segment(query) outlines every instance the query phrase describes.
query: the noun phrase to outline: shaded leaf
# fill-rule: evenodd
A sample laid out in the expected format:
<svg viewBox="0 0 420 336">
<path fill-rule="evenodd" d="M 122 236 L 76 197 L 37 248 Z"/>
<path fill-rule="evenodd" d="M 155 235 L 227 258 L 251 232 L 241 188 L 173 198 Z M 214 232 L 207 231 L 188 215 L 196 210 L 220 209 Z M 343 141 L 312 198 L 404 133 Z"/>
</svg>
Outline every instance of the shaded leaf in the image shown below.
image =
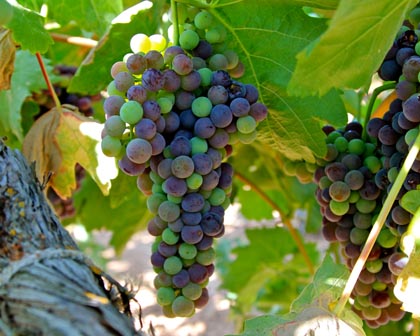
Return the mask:
<svg viewBox="0 0 420 336">
<path fill-rule="evenodd" d="M 42 182 L 46 179 L 50 172 L 57 172 L 62 162 L 62 157 L 61 152 L 55 138 L 55 134 L 61 117 L 55 107 L 53 109 L 38 118 L 25 137 L 23 143 L 22 152 L 26 159 L 31 163 L 35 162 L 35 170 L 38 180 Z"/>
<path fill-rule="evenodd" d="M 10 89 L 11 80 L 12 74 L 14 70 L 14 64 L 16 49 L 12 36 L 11 31 L 0 27 L 0 90 L 6 90 Z"/>
<path fill-rule="evenodd" d="M 137 189 L 135 185 L 127 191 L 127 196 L 125 200 L 116 206 L 112 206 L 113 189 L 120 179 L 112 180 L 112 186 L 109 196 L 104 197 L 97 185 L 88 175 L 82 183 L 81 189 L 76 192 L 74 196 L 74 203 L 77 210 L 77 219 L 90 231 L 96 229 L 106 229 L 112 232 L 112 237 L 110 243 L 115 248 L 117 253 L 121 253 L 126 244 L 133 234 L 145 229 L 149 220 L 152 218 L 152 214 L 148 211 L 146 204 L 146 197 Z"/>
<path fill-rule="evenodd" d="M 418 209 L 420 206 L 420 190 L 410 190 L 404 194 L 400 202 L 400 205 L 406 210 L 412 214 L 415 214 Z"/>
<path fill-rule="evenodd" d="M 327 31 L 315 42 L 306 47 L 297 57 L 298 61 L 289 86 L 289 92 L 302 96 L 318 94 L 322 96 L 333 88 L 341 88 L 346 87 L 357 89 L 369 83 L 372 75 L 379 67 L 386 53 L 390 47 L 408 11 L 417 4 L 417 0 L 406 0 L 396 2 L 392 0 L 377 1 L 373 0 L 366 1 L 362 0 L 355 1 L 340 1 L 338 8 L 330 23 Z M 313 85 L 315 78 L 317 85 Z"/>
<path fill-rule="evenodd" d="M 87 31 L 96 33 L 102 35 L 106 30 L 112 21 L 123 9 L 122 0 L 103 0 L 99 1 L 83 0 L 74 1 L 62 0 L 48 0 L 49 16 L 59 23 L 64 25 L 72 21 L 75 21 L 79 27 Z"/>
<path fill-rule="evenodd" d="M 46 87 L 45 81 L 42 75 L 39 65 L 35 56 L 26 51 L 17 51 L 16 54 L 14 68 L 14 72 L 12 76 L 12 86 L 10 90 L 6 90 L 0 91 L 0 106 L 2 106 L 0 113 L 0 130 L 4 135 L 12 134 L 16 136 L 19 141 L 23 141 L 23 132 L 21 124 L 21 107 L 24 101 L 27 97 L 31 96 L 32 92 L 39 92 Z M 52 67 L 47 59 L 43 59 L 46 68 L 51 80 L 55 82 L 57 78 L 52 75 Z"/>
<path fill-rule="evenodd" d="M 326 147 L 323 141 L 325 137 L 319 125 L 320 122 L 336 125 L 342 125 L 346 123 L 347 117 L 343 104 L 337 92 L 333 91 L 321 99 L 315 97 L 303 98 L 289 97 L 286 89 L 296 63 L 295 56 L 326 30 L 326 20 L 312 18 L 304 14 L 303 9 L 294 2 L 288 2 L 260 1 L 247 1 L 245 5 L 241 2 L 229 6 L 213 9 L 212 12 L 227 29 L 231 35 L 228 39 L 228 47 L 238 52 L 241 60 L 246 65 L 246 72 L 241 81 L 255 84 L 260 92 L 261 99 L 269 108 L 268 118 L 259 126 L 259 139 L 268 144 L 285 156 L 292 160 L 304 160 L 314 162 L 314 155 L 323 156 L 326 152 Z"/>
<path fill-rule="evenodd" d="M 44 27 L 44 18 L 37 13 L 33 11 L 23 7 L 15 2 L 13 4 L 13 15 L 11 20 L 8 24 L 4 25 L 13 32 L 14 41 L 20 45 L 22 49 L 26 49 L 33 53 L 38 52 L 45 53 L 53 42 L 51 37 Z"/>
<path fill-rule="evenodd" d="M 162 1 L 156 1 L 151 8 L 147 8 L 140 10 L 137 14 L 130 16 L 130 21 L 125 23 L 116 23 L 112 25 L 110 29 L 101 39 L 96 47 L 92 49 L 79 68 L 76 74 L 73 78 L 68 89 L 69 92 L 78 92 L 88 94 L 94 94 L 104 89 L 112 79 L 110 72 L 112 65 L 116 62 L 122 60 L 124 55 L 131 52 L 129 44 L 131 37 L 137 33 L 141 32 L 147 34 L 152 34 L 156 31 L 158 24 L 159 11 L 162 5 Z"/>
</svg>

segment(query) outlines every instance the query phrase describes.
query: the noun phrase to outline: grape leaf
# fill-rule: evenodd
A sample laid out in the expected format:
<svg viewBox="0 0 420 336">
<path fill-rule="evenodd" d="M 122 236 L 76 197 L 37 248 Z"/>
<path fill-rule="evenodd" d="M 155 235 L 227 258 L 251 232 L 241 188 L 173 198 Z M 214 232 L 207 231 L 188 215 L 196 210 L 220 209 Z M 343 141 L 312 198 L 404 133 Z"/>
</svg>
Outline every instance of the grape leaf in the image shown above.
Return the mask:
<svg viewBox="0 0 420 336">
<path fill-rule="evenodd" d="M 322 19 L 316 19 L 305 15 L 301 7 L 291 2 L 255 1 L 247 1 L 245 6 L 241 2 L 219 8 L 211 9 L 212 13 L 227 29 L 231 36 L 227 38 L 229 48 L 237 51 L 246 67 L 246 72 L 241 81 L 255 84 L 259 90 L 261 99 L 269 108 L 268 118 L 259 127 L 259 139 L 273 147 L 291 160 L 297 160 L 304 159 L 314 163 L 314 155 L 323 156 L 326 152 L 325 137 L 319 125 L 320 122 L 336 125 L 346 124 L 347 116 L 342 102 L 337 91 L 331 91 L 321 99 L 314 97 L 300 98 L 292 97 L 287 94 L 287 86 L 296 63 L 295 56 L 326 30 L 326 21 Z"/>
<path fill-rule="evenodd" d="M 12 75 L 14 68 L 15 52 L 16 54 L 16 47 L 12 39 L 11 31 L 0 27 L 0 90 L 6 90 L 10 89 L 10 84 Z"/>
<path fill-rule="evenodd" d="M 401 199 L 400 204 L 403 208 L 412 214 L 415 214 L 418 209 L 419 209 L 420 205 L 420 190 L 411 190 L 407 192 L 406 192 Z"/>
<path fill-rule="evenodd" d="M 102 35 L 106 30 L 112 21 L 123 9 L 122 0 L 103 0 L 99 1 L 83 0 L 74 1 L 62 0 L 49 0 L 46 1 L 49 11 L 48 16 L 61 25 L 65 25 L 71 21 L 75 21 L 79 27 L 87 31 L 96 33 Z"/>
<path fill-rule="evenodd" d="M 51 181 L 52 186 L 58 195 L 63 198 L 70 197 L 76 188 L 76 181 L 74 169 L 77 162 L 89 173 L 104 194 L 108 193 L 110 186 L 110 180 L 108 176 L 99 173 L 100 170 L 98 158 L 101 152 L 99 140 L 102 126 L 93 120 L 82 115 L 76 110 L 72 111 L 63 110 L 63 114 L 61 114 L 60 122 L 57 126 L 54 136 L 61 153 L 62 159 L 58 171 L 55 171 Z M 108 165 L 111 159 L 101 163 L 105 166 Z"/>
<path fill-rule="evenodd" d="M 101 189 L 104 194 L 108 192 L 110 185 L 109 176 L 100 173 L 99 160 L 100 146 L 99 142 L 101 125 L 90 119 L 83 116 L 74 110 L 75 108 L 69 105 L 64 105 L 61 112 L 54 108 L 40 117 L 33 125 L 24 139 L 22 152 L 29 162 L 35 162 L 36 172 L 37 178 L 42 182 L 51 172 L 53 177 L 49 180 L 49 184 L 61 198 L 66 198 L 70 197 L 76 188 L 75 167 L 77 162 L 90 174 Z M 109 162 L 101 162 L 101 163 L 109 166 Z"/>
<path fill-rule="evenodd" d="M 125 184 L 127 193 L 124 201 L 116 206 L 112 206 L 113 190 L 120 181 L 120 179 L 112 180 L 112 185 L 109 196 L 104 197 L 97 185 L 88 175 L 83 181 L 80 189 L 74 195 L 74 202 L 77 213 L 77 220 L 84 225 L 87 230 L 102 229 L 106 229 L 113 232 L 110 243 L 115 249 L 117 253 L 121 253 L 126 244 L 133 234 L 142 230 L 147 226 L 148 221 L 152 218 L 152 214 L 148 210 L 146 204 L 146 198 L 136 187 L 135 181 L 131 180 L 132 184 Z"/>
<path fill-rule="evenodd" d="M 411 253 L 411 254 L 408 262 L 398 277 L 397 282 L 394 288 L 394 293 L 397 298 L 402 302 L 402 309 L 413 314 L 413 317 L 419 319 L 420 317 L 420 308 L 418 304 L 420 297 L 419 289 L 420 283 L 420 254 L 417 250 Z"/>
<path fill-rule="evenodd" d="M 317 335 L 321 336 L 326 335 L 349 335 L 360 336 L 365 334 L 362 328 L 363 324 L 360 318 L 347 308 L 345 309 L 341 319 L 340 319 L 330 312 L 329 305 L 339 297 L 344 286 L 349 273 L 345 266 L 335 264 L 329 256 L 327 255 L 315 274 L 313 282 L 309 284 L 295 301 L 292 306 L 289 314 L 283 316 L 273 315 L 264 315 L 245 321 L 244 331 L 241 336 L 261 335 L 262 336 L 274 336 Z"/>
<path fill-rule="evenodd" d="M 232 253 L 237 255 L 237 258 L 227 266 L 227 271 L 223 278 L 222 287 L 230 291 L 238 294 L 237 304 L 244 311 L 248 311 L 252 305 L 256 303 L 258 293 L 270 283 L 268 282 L 279 281 L 292 277 L 301 279 L 309 275 L 303 259 L 300 255 L 295 244 L 288 231 L 282 228 L 263 228 L 261 229 L 252 229 L 246 230 L 246 235 L 249 241 L 249 244 L 235 248 Z M 313 244 L 304 244 L 312 261 L 316 263 L 319 254 Z M 298 289 L 297 282 L 293 285 L 286 281 L 286 286 L 285 291 L 294 296 L 298 293 Z M 287 260 L 284 258 L 288 256 Z M 284 298 L 277 298 L 281 300 Z"/>
<path fill-rule="evenodd" d="M 88 55 L 84 60 L 70 83 L 68 90 L 70 92 L 77 92 L 87 94 L 95 94 L 105 88 L 112 79 L 110 72 L 112 65 L 117 61 L 122 60 L 124 55 L 131 52 L 129 44 L 131 37 L 137 33 L 153 34 L 157 28 L 161 1 L 154 3 L 153 7 L 140 10 L 137 14 L 130 16 L 130 21 L 125 23 L 116 23 L 112 25 L 110 29 L 101 39 L 98 44 Z"/>
<path fill-rule="evenodd" d="M 405 0 L 396 2 L 392 0 L 377 1 L 373 0 L 366 1 L 360 0 L 356 1 L 340 1 L 338 8 L 329 25 L 328 29 L 320 38 L 298 54 L 298 61 L 289 86 L 289 92 L 302 96 L 317 94 L 324 95 L 332 88 L 341 88 L 346 87 L 357 89 L 369 83 L 372 75 L 378 68 L 391 45 L 408 11 L 417 4 L 418 0 Z M 315 79 L 317 84 L 313 85 Z"/>
<path fill-rule="evenodd" d="M 23 7 L 17 3 L 13 1 L 13 15 L 11 21 L 4 26 L 8 28 L 13 32 L 14 41 L 20 45 L 22 49 L 26 49 L 33 53 L 38 52 L 45 53 L 53 42 L 52 38 L 43 26 L 44 20 L 38 13 Z"/>
<path fill-rule="evenodd" d="M 17 51 L 16 54 L 14 66 L 15 70 L 12 76 L 11 84 L 11 90 L 0 90 L 0 106 L 2 106 L 0 117 L 0 129 L 4 135 L 12 134 L 15 135 L 20 142 L 23 140 L 23 132 L 21 124 L 21 116 L 20 109 L 25 99 L 30 96 L 32 92 L 40 92 L 40 90 L 46 88 L 45 80 L 43 78 L 39 65 L 35 56 L 30 54 L 28 51 Z M 52 75 L 52 68 L 49 61 L 45 59 L 43 59 L 45 65 L 48 73 L 52 81 L 55 82 L 58 78 Z"/>
</svg>

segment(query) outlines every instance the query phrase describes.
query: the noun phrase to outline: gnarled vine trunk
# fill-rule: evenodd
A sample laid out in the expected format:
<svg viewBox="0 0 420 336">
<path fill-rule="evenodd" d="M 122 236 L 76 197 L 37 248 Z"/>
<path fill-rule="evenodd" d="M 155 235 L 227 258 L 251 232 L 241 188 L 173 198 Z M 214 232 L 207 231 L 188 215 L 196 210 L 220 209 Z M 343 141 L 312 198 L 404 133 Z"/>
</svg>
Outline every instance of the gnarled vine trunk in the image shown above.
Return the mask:
<svg viewBox="0 0 420 336">
<path fill-rule="evenodd" d="M 42 186 L 21 153 L 10 149 L 0 139 L 0 335 L 142 335 L 143 333 L 135 330 L 129 308 L 130 295 L 117 283 L 98 269 L 79 249 L 69 234 L 62 226 L 47 202 L 42 191 Z M 119 308 L 116 301 L 122 302 Z"/>
</svg>

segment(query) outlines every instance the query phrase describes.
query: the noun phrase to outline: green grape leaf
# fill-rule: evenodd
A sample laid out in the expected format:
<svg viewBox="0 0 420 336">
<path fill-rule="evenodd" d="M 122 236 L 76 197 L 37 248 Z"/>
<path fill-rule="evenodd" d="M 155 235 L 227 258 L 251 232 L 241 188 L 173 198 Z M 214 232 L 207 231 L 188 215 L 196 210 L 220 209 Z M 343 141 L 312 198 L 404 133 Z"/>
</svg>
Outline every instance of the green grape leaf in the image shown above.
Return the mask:
<svg viewBox="0 0 420 336">
<path fill-rule="evenodd" d="M 366 85 L 370 82 L 372 74 L 378 69 L 386 53 L 390 47 L 408 11 L 417 4 L 418 0 L 405 0 L 396 2 L 392 0 L 377 1 L 373 0 L 365 1 L 360 0 L 356 1 L 340 1 L 338 8 L 329 25 L 328 29 L 321 37 L 298 54 L 298 61 L 289 86 L 289 92 L 302 96 L 318 94 L 322 96 L 333 88 L 341 88 L 346 87 L 356 89 Z"/>
<path fill-rule="evenodd" d="M 420 206 L 420 190 L 410 190 L 404 194 L 400 201 L 400 205 L 406 210 L 412 214 L 416 213 Z"/>
<path fill-rule="evenodd" d="M 49 11 L 48 16 L 55 21 L 62 25 L 65 25 L 72 21 L 76 22 L 78 26 L 84 30 L 102 35 L 106 30 L 112 21 L 123 9 L 123 5 L 121 0 L 103 0 L 99 1 L 83 0 L 74 1 L 60 0 L 49 0 L 47 3 Z"/>
<path fill-rule="evenodd" d="M 312 283 L 308 284 L 304 289 L 299 297 L 293 303 L 289 314 L 283 316 L 269 315 L 264 315 L 245 321 L 244 331 L 240 336 L 249 336 L 253 335 L 270 336 L 321 335 L 343 335 L 364 336 L 363 324 L 360 318 L 347 307 L 343 312 L 341 319 L 335 316 L 330 310 L 330 304 L 339 298 L 344 287 L 349 273 L 345 266 L 336 264 L 332 261 L 331 257 L 327 255 L 315 275 Z"/>
<path fill-rule="evenodd" d="M 2 109 L 0 113 L 0 130 L 3 135 L 13 134 L 20 142 L 23 141 L 23 130 L 21 124 L 21 107 L 26 98 L 31 96 L 32 92 L 39 92 L 46 87 L 45 81 L 42 75 L 39 65 L 35 56 L 26 51 L 17 51 L 14 66 L 15 70 L 12 76 L 11 83 L 11 90 L 0 90 L 0 105 Z M 46 68 L 52 81 L 54 82 L 58 79 L 52 73 L 52 67 L 49 60 L 43 59 Z"/>
<path fill-rule="evenodd" d="M 268 119 L 260 124 L 259 131 L 259 139 L 292 160 L 304 160 L 314 163 L 314 155 L 322 156 L 326 153 L 325 136 L 321 130 L 320 123 L 325 123 L 341 126 L 347 122 L 347 114 L 337 91 L 331 91 L 322 98 L 314 97 L 299 98 L 288 96 L 287 87 L 291 77 L 296 63 L 295 59 L 296 55 L 324 32 L 327 28 L 325 20 L 312 18 L 305 14 L 300 6 L 293 2 L 254 1 L 247 1 L 246 6 L 241 2 L 210 10 L 220 23 L 224 25 L 230 35 L 227 39 L 228 48 L 237 51 L 246 69 L 245 75 L 241 78 L 242 82 L 255 84 L 260 93 L 261 101 L 268 106 L 269 112 Z"/>
<path fill-rule="evenodd" d="M 13 15 L 9 23 L 4 26 L 8 28 L 13 32 L 14 41 L 20 45 L 22 49 L 26 49 L 33 53 L 37 52 L 44 53 L 48 50 L 49 46 L 53 44 L 53 41 L 51 37 L 44 27 L 44 18 L 37 13 L 22 6 L 15 2 L 13 4 Z M 28 67 L 27 69 L 32 69 Z"/>
<path fill-rule="evenodd" d="M 154 33 L 157 28 L 161 2 L 155 2 L 151 8 L 146 7 L 142 9 L 136 14 L 131 16 L 129 14 L 130 22 L 116 23 L 112 25 L 110 29 L 101 39 L 98 44 L 88 55 L 84 60 L 70 83 L 68 90 L 70 92 L 77 92 L 87 94 L 95 94 L 105 88 L 112 79 L 109 71 L 114 63 L 123 59 L 123 56 L 131 51 L 129 43 L 132 36 L 141 32 L 149 35 Z"/>
<path fill-rule="evenodd" d="M 295 243 L 286 229 L 280 228 L 264 228 L 262 229 L 252 229 L 246 230 L 246 235 L 249 241 L 249 244 L 237 247 L 231 252 L 237 256 L 235 260 L 228 265 L 226 272 L 223 278 L 222 287 L 232 292 L 237 293 L 237 303 L 245 313 L 256 301 L 259 293 L 271 283 L 292 276 L 296 278 L 308 276 L 309 274 L 303 259 L 300 255 Z M 305 244 L 308 253 L 314 263 L 317 263 L 318 253 L 314 244 Z M 299 292 L 297 286 L 289 284 L 285 286 L 285 290 L 288 290 L 295 295 Z M 285 260 L 286 255 L 289 257 Z"/>
<path fill-rule="evenodd" d="M 97 185 L 88 175 L 83 181 L 80 189 L 74 195 L 74 202 L 77 213 L 77 220 L 86 227 L 88 231 L 96 229 L 106 229 L 112 232 L 112 237 L 110 243 L 115 249 L 118 254 L 122 252 L 126 244 L 135 233 L 146 228 L 148 222 L 152 217 L 146 206 L 146 198 L 137 188 L 133 180 L 134 184 L 128 193 L 126 199 L 117 206 L 111 206 L 111 201 L 114 185 L 119 180 L 113 180 L 113 187 L 111 188 L 109 196 L 104 197 Z"/>
</svg>

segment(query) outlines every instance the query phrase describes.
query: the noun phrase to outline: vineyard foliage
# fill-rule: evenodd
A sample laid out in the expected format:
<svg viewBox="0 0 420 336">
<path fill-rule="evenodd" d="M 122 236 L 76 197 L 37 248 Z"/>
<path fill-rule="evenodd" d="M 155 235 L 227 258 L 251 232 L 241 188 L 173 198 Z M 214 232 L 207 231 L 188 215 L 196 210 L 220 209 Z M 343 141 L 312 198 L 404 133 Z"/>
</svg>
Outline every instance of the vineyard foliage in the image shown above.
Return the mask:
<svg viewBox="0 0 420 336">
<path fill-rule="evenodd" d="M 178 6 L 206 8 L 227 31 L 226 47 L 237 52 L 246 69 L 241 82 L 254 84 L 260 92 L 260 99 L 269 109 L 268 118 L 258 126 L 258 140 L 251 145 L 236 145 L 229 160 L 235 170 L 233 201 L 241 205 L 241 213 L 245 218 L 261 222 L 279 217 L 298 231 L 293 234 L 288 228 L 265 226 L 246 230 L 247 242 L 239 242 L 235 247 L 221 239 L 217 246 L 218 259 L 217 270 L 223 279 L 222 287 L 229 291 L 232 302 L 232 314 L 240 325 L 255 308 L 264 313 L 280 313 L 283 317 L 265 315 L 246 322 L 243 335 L 284 335 L 291 330 L 282 329 L 282 324 L 291 321 L 306 321 L 313 317 L 310 307 L 326 313 L 328 323 L 336 323 L 335 317 L 327 315 L 329 304 L 339 298 L 349 273 L 339 260 L 337 246 L 321 244 L 321 215 L 314 195 L 316 185 L 290 173 L 290 167 L 312 169 L 317 158 L 324 157 L 328 151 L 322 126 L 344 127 L 350 117 L 365 125 L 369 94 L 380 81 L 375 73 L 384 59 L 409 11 L 418 3 L 414 0 L 393 1 L 283 0 L 181 0 L 176 2 Z M 132 235 L 144 229 L 152 216 L 147 210 L 145 197 L 136 187 L 136 179 L 119 173 L 114 160 L 104 156 L 100 150 L 101 131 L 105 120 L 102 101 L 94 102 L 94 116 L 82 116 L 70 106 L 63 106 L 64 113 L 58 116 L 53 110 L 39 118 L 40 109 L 33 96 L 45 93 L 47 87 L 34 53 L 41 53 L 50 79 L 54 85 L 65 85 L 69 93 L 88 95 L 103 93 L 111 80 L 110 67 L 130 52 L 129 39 L 136 33 L 152 34 L 159 33 L 171 40 L 168 30 L 171 7 L 169 1 L 104 0 L 100 1 L 40 0 L 18 0 L 19 4 L 0 0 L 0 11 L 11 11 L 12 16 L 0 19 L 0 135 L 7 138 L 5 144 L 24 151 L 30 160 L 35 160 L 40 181 L 51 170 L 55 172 L 50 180 L 51 187 L 57 195 L 63 198 L 73 197 L 76 211 L 64 224 L 81 223 L 89 230 L 105 228 L 113 232 L 111 244 L 120 252 Z M 382 327 L 381 331 L 361 330 L 361 319 L 347 309 L 342 320 L 347 322 L 354 334 L 379 335 L 403 335 L 402 326 L 408 319 Z M 404 206 L 414 214 L 419 206 L 418 191 L 413 190 L 404 197 Z M 76 66 L 78 70 L 69 83 L 53 69 L 58 65 Z M 317 272 L 315 276 L 297 246 L 295 235 L 303 240 L 303 247 Z M 78 189 L 74 168 L 77 162 L 88 172 Z M 63 36 L 84 38 L 92 44 L 64 42 Z M 403 275 L 407 279 L 419 272 L 411 265 Z M 333 255 L 335 263 L 329 256 L 323 261 L 325 254 Z"/>
</svg>

